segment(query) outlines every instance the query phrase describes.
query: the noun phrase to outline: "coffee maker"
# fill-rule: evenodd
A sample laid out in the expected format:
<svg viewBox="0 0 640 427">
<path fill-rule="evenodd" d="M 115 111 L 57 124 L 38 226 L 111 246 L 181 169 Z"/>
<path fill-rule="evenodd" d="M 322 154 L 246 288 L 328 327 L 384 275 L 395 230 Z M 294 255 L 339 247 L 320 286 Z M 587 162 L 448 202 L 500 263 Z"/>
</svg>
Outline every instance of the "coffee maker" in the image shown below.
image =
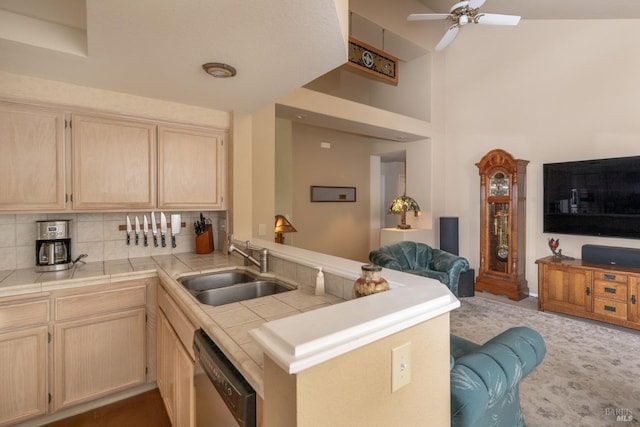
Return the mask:
<svg viewBox="0 0 640 427">
<path fill-rule="evenodd" d="M 73 264 L 71 260 L 71 255 L 70 220 L 55 220 L 53 221 L 37 221 L 36 249 L 36 261 L 35 272 L 43 272 L 56 271 L 69 269 Z"/>
</svg>

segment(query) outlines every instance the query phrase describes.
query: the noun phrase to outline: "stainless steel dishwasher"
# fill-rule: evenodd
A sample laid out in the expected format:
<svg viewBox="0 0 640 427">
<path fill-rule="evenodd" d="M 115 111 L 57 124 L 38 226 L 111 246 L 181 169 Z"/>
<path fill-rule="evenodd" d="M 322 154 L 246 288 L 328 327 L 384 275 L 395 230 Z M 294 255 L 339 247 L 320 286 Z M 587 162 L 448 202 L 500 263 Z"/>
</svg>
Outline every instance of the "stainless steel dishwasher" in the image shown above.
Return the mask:
<svg viewBox="0 0 640 427">
<path fill-rule="evenodd" d="M 195 407 L 196 417 L 196 427 L 256 427 L 256 395 L 255 391 L 205 332 L 200 329 L 195 332 L 193 344 L 195 356 L 195 376 L 194 380 L 196 399 Z"/>
</svg>

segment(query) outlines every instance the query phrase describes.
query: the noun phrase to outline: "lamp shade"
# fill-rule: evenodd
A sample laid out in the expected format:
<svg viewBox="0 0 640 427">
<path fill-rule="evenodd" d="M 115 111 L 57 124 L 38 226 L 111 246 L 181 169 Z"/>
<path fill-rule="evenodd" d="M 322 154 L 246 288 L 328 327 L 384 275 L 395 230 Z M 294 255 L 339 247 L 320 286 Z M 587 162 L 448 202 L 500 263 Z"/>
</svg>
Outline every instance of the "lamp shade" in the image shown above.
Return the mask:
<svg viewBox="0 0 640 427">
<path fill-rule="evenodd" d="M 289 222 L 285 216 L 281 215 L 275 215 L 275 222 L 274 231 L 276 235 L 275 240 L 276 243 L 284 243 L 284 238 L 283 233 L 297 232 L 294 226 Z"/>
<path fill-rule="evenodd" d="M 414 211 L 414 215 L 417 217 L 420 211 L 420 208 L 418 204 L 413 198 L 409 197 L 405 194 L 394 199 L 391 203 L 389 208 L 388 213 L 401 214 L 401 223 L 396 227 L 402 229 L 410 229 L 412 226 L 406 223 L 406 211 Z"/>
</svg>

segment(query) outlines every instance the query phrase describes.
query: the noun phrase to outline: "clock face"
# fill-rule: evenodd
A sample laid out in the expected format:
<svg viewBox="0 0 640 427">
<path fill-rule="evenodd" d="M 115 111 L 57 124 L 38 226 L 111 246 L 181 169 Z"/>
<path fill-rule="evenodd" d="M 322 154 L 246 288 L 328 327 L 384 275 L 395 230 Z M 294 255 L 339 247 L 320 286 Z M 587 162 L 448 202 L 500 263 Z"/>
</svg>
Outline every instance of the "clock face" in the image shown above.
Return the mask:
<svg viewBox="0 0 640 427">
<path fill-rule="evenodd" d="M 496 172 L 490 179 L 490 183 L 489 188 L 490 196 L 509 196 L 509 184 L 507 176 L 502 172 Z"/>
</svg>

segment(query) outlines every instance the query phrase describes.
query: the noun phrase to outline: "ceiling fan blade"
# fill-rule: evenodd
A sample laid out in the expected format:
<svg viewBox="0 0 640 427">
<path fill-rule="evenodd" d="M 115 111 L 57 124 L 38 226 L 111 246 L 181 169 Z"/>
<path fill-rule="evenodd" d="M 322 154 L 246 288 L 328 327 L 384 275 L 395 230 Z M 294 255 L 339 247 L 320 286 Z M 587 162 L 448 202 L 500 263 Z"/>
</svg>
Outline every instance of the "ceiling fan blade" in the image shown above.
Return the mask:
<svg viewBox="0 0 640 427">
<path fill-rule="evenodd" d="M 408 21 L 435 20 L 442 20 L 450 18 L 450 14 L 439 13 L 435 13 L 433 14 L 410 14 L 407 18 Z"/>
<path fill-rule="evenodd" d="M 471 9 L 475 9 L 480 7 L 484 4 L 486 0 L 469 0 L 469 1 L 468 7 Z"/>
<path fill-rule="evenodd" d="M 459 24 L 453 24 L 444 35 L 435 48 L 436 51 L 440 51 L 447 47 L 456 37 L 459 31 Z"/>
<path fill-rule="evenodd" d="M 474 19 L 474 22 L 478 24 L 489 25 L 510 25 L 514 26 L 518 24 L 521 18 L 520 16 L 510 15 L 494 14 L 486 13 L 478 13 Z"/>
</svg>

